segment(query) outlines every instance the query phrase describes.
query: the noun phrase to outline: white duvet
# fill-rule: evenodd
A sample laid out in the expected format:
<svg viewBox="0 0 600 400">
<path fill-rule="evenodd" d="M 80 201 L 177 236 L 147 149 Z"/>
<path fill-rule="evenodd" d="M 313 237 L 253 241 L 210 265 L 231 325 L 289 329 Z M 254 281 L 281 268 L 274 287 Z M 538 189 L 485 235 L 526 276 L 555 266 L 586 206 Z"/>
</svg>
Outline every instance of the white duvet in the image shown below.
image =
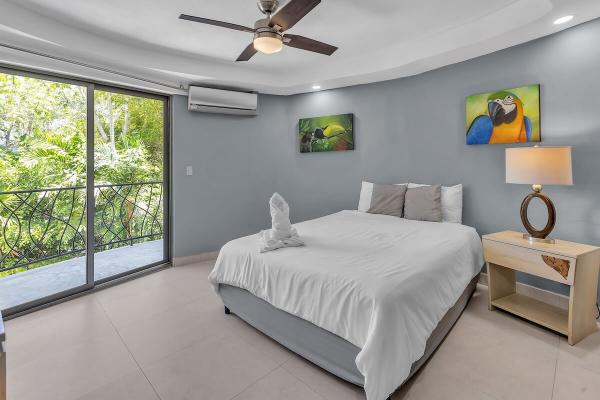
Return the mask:
<svg viewBox="0 0 600 400">
<path fill-rule="evenodd" d="M 297 224 L 296 228 L 305 241 L 306 247 L 288 248 L 260 254 L 258 250 L 256 235 L 233 240 L 222 248 L 209 279 L 217 292 L 219 283 L 240 287 L 280 309 L 304 319 L 345 339 L 361 349 L 356 359 L 357 368 L 365 376 L 365 389 L 368 400 L 383 400 L 402 384 L 409 374 L 412 363 L 424 354 L 427 339 L 443 316 L 458 299 L 471 279 L 480 271 L 483 261 L 481 240 L 473 228 L 458 224 L 414 221 L 388 216 L 351 211 L 342 212 Z"/>
</svg>

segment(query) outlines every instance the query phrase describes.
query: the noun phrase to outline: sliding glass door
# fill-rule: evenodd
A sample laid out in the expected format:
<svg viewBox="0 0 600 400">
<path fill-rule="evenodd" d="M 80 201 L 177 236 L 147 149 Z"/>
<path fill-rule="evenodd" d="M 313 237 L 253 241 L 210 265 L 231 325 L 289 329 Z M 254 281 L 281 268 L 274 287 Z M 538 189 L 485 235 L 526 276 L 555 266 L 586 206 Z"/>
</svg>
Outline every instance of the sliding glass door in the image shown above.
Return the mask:
<svg viewBox="0 0 600 400">
<path fill-rule="evenodd" d="M 0 309 L 5 310 L 72 290 L 82 289 L 87 285 L 86 262 L 86 238 L 87 108 L 88 86 L 0 72 Z"/>
<path fill-rule="evenodd" d="M 108 90 L 96 90 L 94 94 L 94 150 L 95 210 L 94 226 L 96 242 L 94 260 L 94 277 L 96 281 L 103 281 L 146 266 L 162 262 L 165 258 L 164 223 L 164 189 L 165 101 L 161 98 L 136 95 Z"/>
<path fill-rule="evenodd" d="M 161 96 L 98 86 L 88 82 L 75 81 L 17 71 L 0 69 L 0 309 L 5 314 L 10 314 L 92 288 L 97 284 L 166 262 L 169 258 L 168 233 L 168 99 Z"/>
</svg>

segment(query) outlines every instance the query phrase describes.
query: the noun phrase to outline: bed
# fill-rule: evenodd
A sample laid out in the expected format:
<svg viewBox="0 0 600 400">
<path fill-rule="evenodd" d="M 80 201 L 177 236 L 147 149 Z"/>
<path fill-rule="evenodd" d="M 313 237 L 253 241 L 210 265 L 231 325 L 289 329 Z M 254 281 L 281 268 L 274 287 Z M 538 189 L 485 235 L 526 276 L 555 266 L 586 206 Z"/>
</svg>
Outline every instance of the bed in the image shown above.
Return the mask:
<svg viewBox="0 0 600 400">
<path fill-rule="evenodd" d="M 460 224 L 415 221 L 389 216 L 348 210 L 294 225 L 307 245 L 259 254 L 256 234 L 231 241 L 222 248 L 209 280 L 227 308 L 247 322 L 293 351 L 341 378 L 364 387 L 368 400 L 382 400 L 388 397 L 422 365 L 441 342 L 460 315 L 474 290 L 483 262 L 481 240 L 474 229 Z"/>
</svg>

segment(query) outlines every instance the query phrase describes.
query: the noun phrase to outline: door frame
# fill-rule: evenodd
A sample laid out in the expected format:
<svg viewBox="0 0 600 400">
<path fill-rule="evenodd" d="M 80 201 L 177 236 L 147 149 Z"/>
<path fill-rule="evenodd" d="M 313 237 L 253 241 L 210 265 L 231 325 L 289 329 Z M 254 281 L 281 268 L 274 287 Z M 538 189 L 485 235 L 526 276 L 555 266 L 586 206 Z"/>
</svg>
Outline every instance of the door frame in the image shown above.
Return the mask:
<svg viewBox="0 0 600 400">
<path fill-rule="evenodd" d="M 172 124 L 171 113 L 172 96 L 152 91 L 138 90 L 116 85 L 109 85 L 102 82 L 69 77 L 65 75 L 43 72 L 27 68 L 16 67 L 0 63 L 0 73 L 8 74 L 43 80 L 80 86 L 86 88 L 86 238 L 86 247 L 85 251 L 86 265 L 86 280 L 84 284 L 3 310 L 3 314 L 6 319 L 24 314 L 59 303 L 104 287 L 137 277 L 153 270 L 172 265 L 171 203 L 172 161 L 171 147 L 172 133 Z M 129 95 L 155 99 L 163 101 L 163 259 L 159 261 L 109 277 L 94 282 L 94 220 L 95 216 L 94 179 L 94 140 L 95 128 L 94 113 L 95 101 L 94 96 L 95 90 L 100 90 Z"/>
<path fill-rule="evenodd" d="M 171 229 L 170 222 L 171 208 L 170 210 L 171 155 L 170 151 L 171 133 L 171 124 L 170 115 L 171 97 L 148 92 L 113 86 L 109 85 L 95 84 L 94 91 L 96 90 L 151 99 L 158 100 L 163 102 L 163 259 L 159 261 L 98 280 L 94 282 L 94 286 L 102 284 L 140 272 L 150 268 L 162 265 L 171 262 L 171 252 L 170 233 Z M 92 141 L 94 138 L 94 129 L 92 129 Z M 93 171 L 93 153 L 92 156 L 92 167 L 91 171 Z M 93 271 L 90 279 L 94 280 Z M 93 258 L 93 250 L 91 256 Z"/>
</svg>

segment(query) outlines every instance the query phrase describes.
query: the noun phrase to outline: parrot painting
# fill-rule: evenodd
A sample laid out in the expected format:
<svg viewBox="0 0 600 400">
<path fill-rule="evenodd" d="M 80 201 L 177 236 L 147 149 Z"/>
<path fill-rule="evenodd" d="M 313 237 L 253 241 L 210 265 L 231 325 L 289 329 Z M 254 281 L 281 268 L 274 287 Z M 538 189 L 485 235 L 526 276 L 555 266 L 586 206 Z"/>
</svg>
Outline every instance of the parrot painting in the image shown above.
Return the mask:
<svg viewBox="0 0 600 400">
<path fill-rule="evenodd" d="M 515 143 L 531 141 L 532 133 L 532 122 L 524 113 L 523 102 L 514 94 L 508 91 L 501 91 L 489 95 L 487 99 L 487 114 L 477 116 L 472 122 L 467 132 L 466 140 L 468 145 L 481 144 Z"/>
</svg>

